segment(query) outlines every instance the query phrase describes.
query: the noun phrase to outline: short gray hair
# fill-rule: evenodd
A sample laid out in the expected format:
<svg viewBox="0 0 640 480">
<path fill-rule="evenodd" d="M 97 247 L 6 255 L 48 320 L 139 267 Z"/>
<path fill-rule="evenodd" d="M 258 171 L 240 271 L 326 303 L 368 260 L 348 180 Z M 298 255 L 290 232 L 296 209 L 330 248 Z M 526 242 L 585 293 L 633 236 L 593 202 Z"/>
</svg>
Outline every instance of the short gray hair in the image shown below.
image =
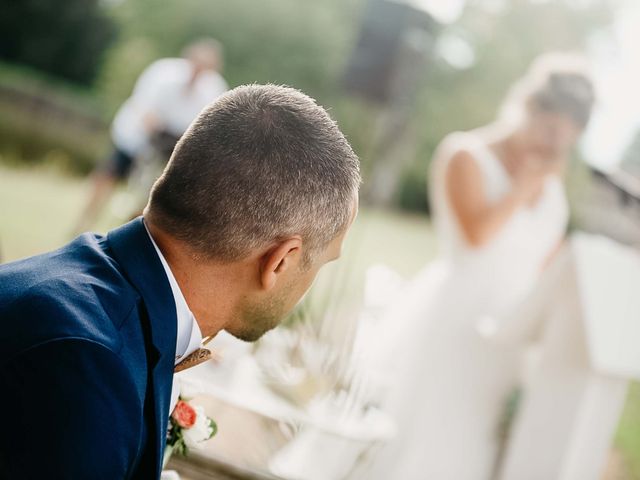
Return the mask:
<svg viewBox="0 0 640 480">
<path fill-rule="evenodd" d="M 179 141 L 164 172 L 154 185 L 145 214 L 155 225 L 192 247 L 194 251 L 208 258 L 229 261 L 242 259 L 252 251 L 292 235 L 300 235 L 309 253 L 325 246 L 348 226 L 360 182 L 359 160 L 335 122 L 312 98 L 293 88 L 273 85 L 248 85 L 233 89 L 205 108 Z"/>
</svg>

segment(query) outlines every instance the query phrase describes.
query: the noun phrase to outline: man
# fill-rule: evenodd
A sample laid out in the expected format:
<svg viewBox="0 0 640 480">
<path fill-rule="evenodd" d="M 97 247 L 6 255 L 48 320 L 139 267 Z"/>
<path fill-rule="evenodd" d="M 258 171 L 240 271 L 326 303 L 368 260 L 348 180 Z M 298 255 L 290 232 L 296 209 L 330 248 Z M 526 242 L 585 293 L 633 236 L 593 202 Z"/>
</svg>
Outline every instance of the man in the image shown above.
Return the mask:
<svg viewBox="0 0 640 480">
<path fill-rule="evenodd" d="M 162 176 L 156 182 L 142 217 L 104 235 L 84 234 L 58 251 L 0 266 L 0 383 L 3 432 L 0 441 L 0 462 L 9 478 L 119 479 L 124 478 L 158 478 L 166 434 L 174 367 L 184 358 L 198 349 L 203 336 L 212 336 L 223 329 L 244 340 L 254 341 L 280 321 L 302 297 L 323 264 L 337 258 L 345 235 L 356 214 L 359 181 L 359 161 L 341 132 L 322 107 L 300 92 L 287 87 L 251 85 L 233 89 L 203 111 L 180 140 Z"/>
<path fill-rule="evenodd" d="M 166 58 L 158 60 L 145 69 L 138 79 L 131 95 L 120 107 L 113 121 L 111 131 L 114 148 L 107 162 L 94 173 L 92 189 L 89 200 L 78 221 L 75 233 L 80 233 L 89 227 L 112 194 L 117 182 L 128 178 L 136 162 L 153 151 L 166 163 L 176 142 L 203 108 L 226 91 L 228 87 L 220 72 L 222 68 L 222 47 L 215 39 L 203 38 L 186 47 L 182 58 Z M 131 210 L 140 209 L 141 205 L 133 205 Z"/>
</svg>

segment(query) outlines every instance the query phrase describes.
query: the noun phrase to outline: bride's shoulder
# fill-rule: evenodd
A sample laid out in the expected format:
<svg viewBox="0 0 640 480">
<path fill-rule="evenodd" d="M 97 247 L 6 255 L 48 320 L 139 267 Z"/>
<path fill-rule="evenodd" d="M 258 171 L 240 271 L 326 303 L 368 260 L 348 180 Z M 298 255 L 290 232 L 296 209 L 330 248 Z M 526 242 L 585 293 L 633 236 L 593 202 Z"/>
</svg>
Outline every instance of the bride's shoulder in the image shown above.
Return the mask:
<svg viewBox="0 0 640 480">
<path fill-rule="evenodd" d="M 478 148 L 479 144 L 482 140 L 475 131 L 457 131 L 447 135 L 440 143 L 437 148 L 433 159 L 439 162 L 463 161 L 464 162 L 471 160 L 475 157 L 474 153 Z"/>
<path fill-rule="evenodd" d="M 451 152 L 455 152 L 460 150 L 467 151 L 471 150 L 472 151 L 487 143 L 486 135 L 482 129 L 473 129 L 475 130 L 463 131 L 456 131 L 446 135 L 440 143 L 438 148 L 447 150 Z"/>
</svg>

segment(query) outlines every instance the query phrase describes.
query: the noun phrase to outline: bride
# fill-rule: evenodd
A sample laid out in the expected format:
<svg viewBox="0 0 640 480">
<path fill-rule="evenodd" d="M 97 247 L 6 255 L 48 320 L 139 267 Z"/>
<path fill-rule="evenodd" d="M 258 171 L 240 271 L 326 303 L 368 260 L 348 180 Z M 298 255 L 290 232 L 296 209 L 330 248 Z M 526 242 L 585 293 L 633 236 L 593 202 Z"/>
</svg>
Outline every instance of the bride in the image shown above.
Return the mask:
<svg viewBox="0 0 640 480">
<path fill-rule="evenodd" d="M 588 121 L 594 97 L 592 84 L 575 58 L 554 53 L 539 58 L 508 95 L 500 121 L 476 130 L 448 135 L 437 150 L 430 175 L 434 222 L 442 252 L 438 259 L 417 276 L 406 293 L 396 302 L 384 323 L 391 331 L 379 331 L 380 345 L 374 348 L 379 358 L 386 358 L 385 366 L 390 373 L 389 393 L 382 406 L 397 420 L 398 436 L 380 450 L 365 478 L 379 480 L 488 480 L 496 464 L 498 426 L 506 397 L 515 384 L 518 370 L 518 350 L 489 344 L 477 333 L 480 318 L 498 314 L 511 308 L 528 291 L 563 238 L 568 223 L 568 207 L 561 177 L 572 149 Z"/>
</svg>

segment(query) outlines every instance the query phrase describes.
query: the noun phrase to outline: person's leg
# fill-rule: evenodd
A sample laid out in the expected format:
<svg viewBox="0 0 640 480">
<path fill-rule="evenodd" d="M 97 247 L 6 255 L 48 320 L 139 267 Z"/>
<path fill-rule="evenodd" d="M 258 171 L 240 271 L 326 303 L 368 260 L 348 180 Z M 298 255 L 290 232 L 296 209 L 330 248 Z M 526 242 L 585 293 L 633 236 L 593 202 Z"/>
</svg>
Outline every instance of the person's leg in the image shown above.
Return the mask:
<svg viewBox="0 0 640 480">
<path fill-rule="evenodd" d="M 144 199 L 141 204 L 137 205 L 133 212 L 129 215 L 129 219 L 132 220 L 141 215 L 147 203 L 148 196 L 153 184 L 164 169 L 171 156 L 174 149 L 180 137 L 167 131 L 159 130 L 151 136 L 149 147 L 135 160 L 143 165 L 143 172 L 146 168 L 146 172 L 139 179 L 140 183 L 136 186 L 144 192 Z"/>
<path fill-rule="evenodd" d="M 116 148 L 110 157 L 105 166 L 99 168 L 92 174 L 92 186 L 88 201 L 79 218 L 73 231 L 74 236 L 79 234 L 91 228 L 94 223 L 113 193 L 119 180 L 126 178 L 131 170 L 133 162 L 133 158 L 124 152 Z"/>
</svg>

